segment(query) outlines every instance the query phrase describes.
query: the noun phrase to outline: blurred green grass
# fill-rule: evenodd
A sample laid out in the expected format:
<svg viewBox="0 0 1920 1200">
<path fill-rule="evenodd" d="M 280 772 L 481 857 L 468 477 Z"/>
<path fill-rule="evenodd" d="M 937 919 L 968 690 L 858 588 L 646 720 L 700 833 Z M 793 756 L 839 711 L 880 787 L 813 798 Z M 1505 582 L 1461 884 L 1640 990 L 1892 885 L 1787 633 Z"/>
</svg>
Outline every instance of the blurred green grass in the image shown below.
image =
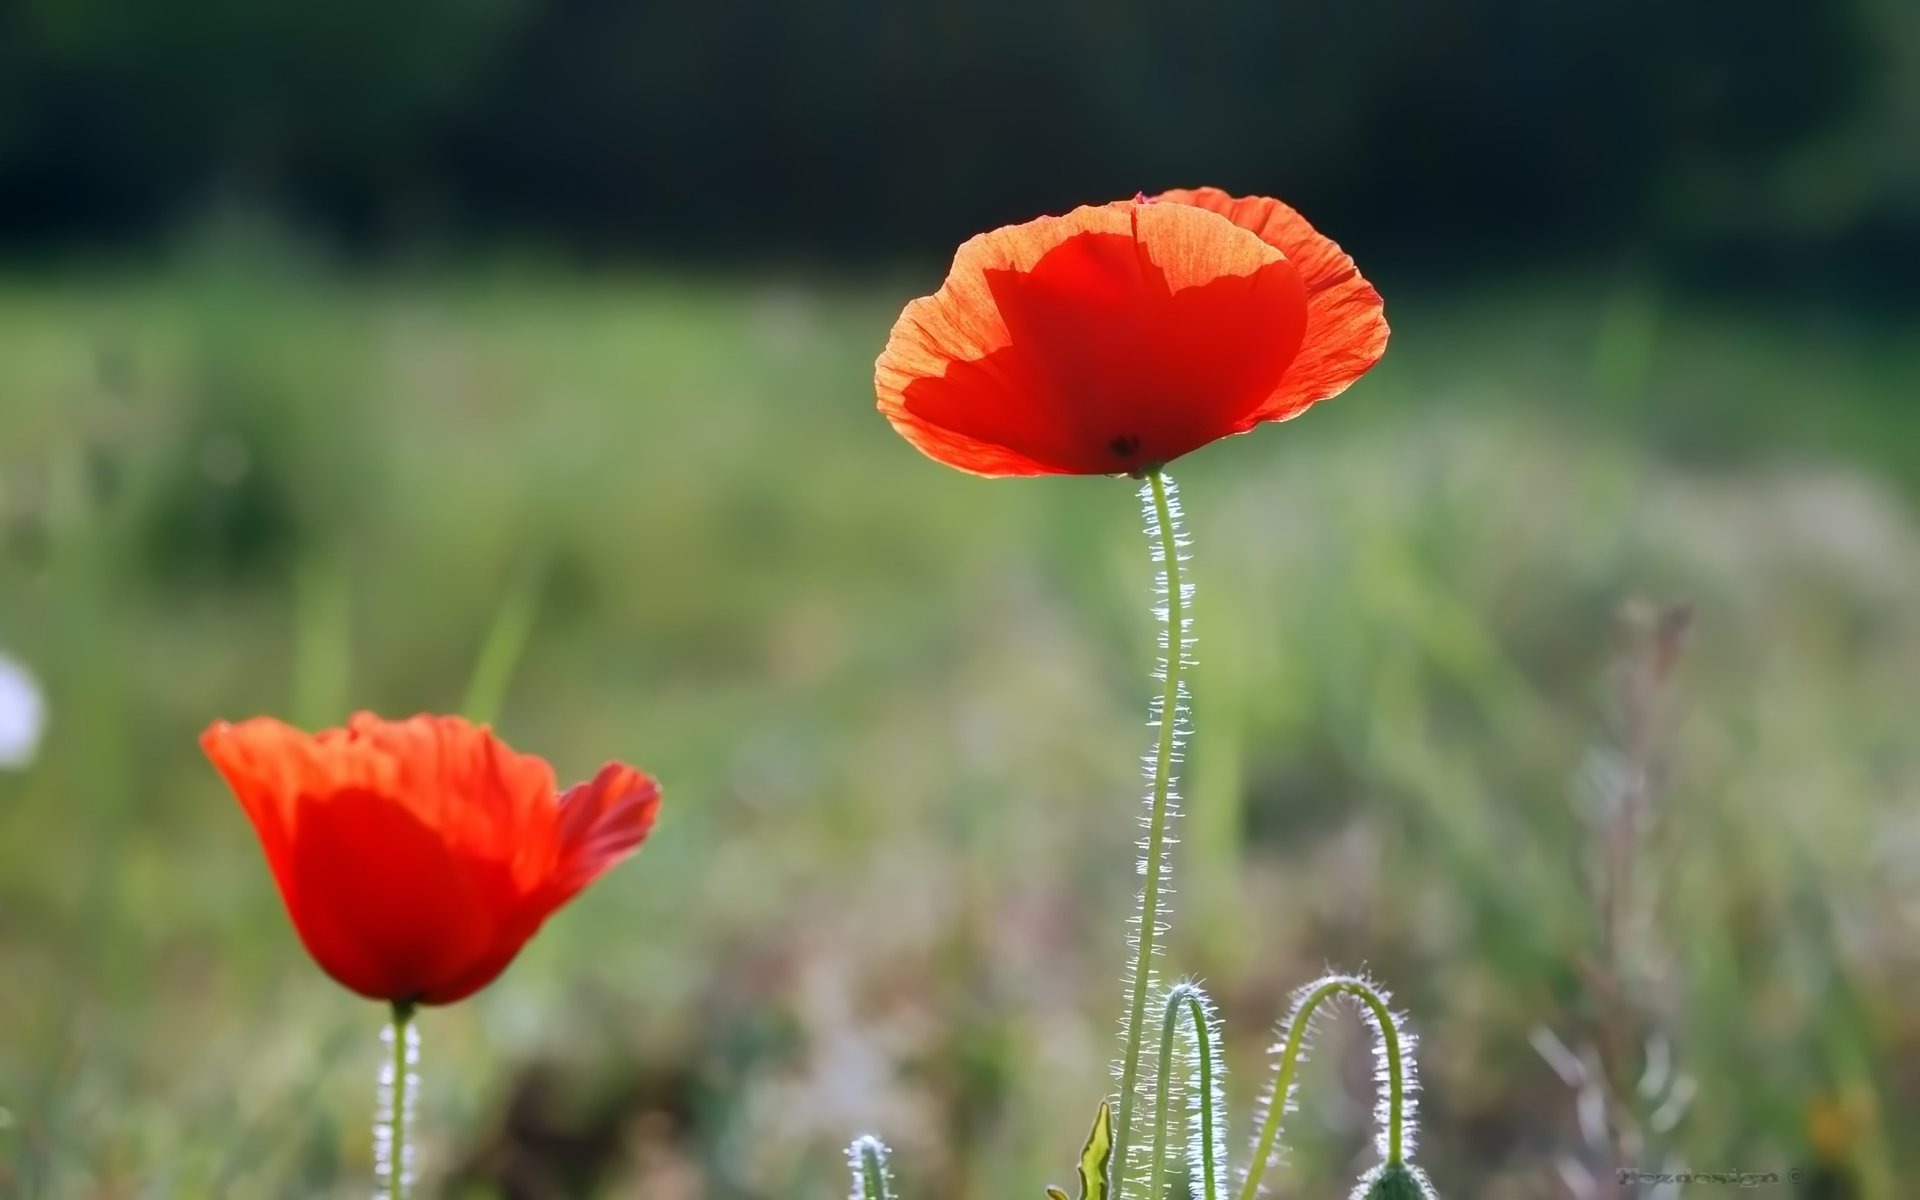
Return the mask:
<svg viewBox="0 0 1920 1200">
<path fill-rule="evenodd" d="M 397 715 L 497 695 L 504 734 L 576 778 L 619 756 L 661 776 L 668 807 L 649 847 L 558 918 L 487 994 L 425 1020 L 424 1154 L 449 1195 L 832 1196 L 840 1143 L 865 1128 L 889 1137 L 919 1197 L 1025 1196 L 1065 1176 L 1111 1050 L 1149 662 L 1148 573 L 1129 484 L 1106 480 L 979 482 L 923 462 L 870 409 L 870 363 L 900 302 L 927 282 L 579 274 L 519 266 L 367 281 L 244 244 L 201 251 L 164 270 L 0 280 L 0 647 L 41 674 L 53 720 L 38 764 L 0 787 L 0 1194 L 62 1197 L 351 1195 L 365 1190 L 379 1014 L 325 982 L 299 952 L 244 821 L 194 747 L 208 720 L 270 711 L 318 725 L 362 706 Z M 1848 1196 L 1903 1197 L 1920 1120 L 1920 875 L 1920 696 L 1919 341 L 1911 320 L 1681 300 L 1634 276 L 1517 280 L 1464 291 L 1388 288 L 1395 346 L 1348 397 L 1178 464 L 1194 538 L 1200 670 L 1171 964 L 1204 975 L 1222 1003 L 1241 1121 L 1286 991 L 1329 964 L 1371 967 L 1395 989 L 1424 1034 L 1426 1165 L 1448 1196 L 1552 1196 L 1555 1157 L 1579 1149 L 1570 1096 L 1527 1044 L 1538 1027 L 1576 1037 L 1594 1008 L 1578 968 L 1598 937 L 1581 878 L 1595 848 L 1574 807 L 1575 777 L 1610 728 L 1606 684 L 1623 602 L 1690 601 L 1698 616 L 1659 792 L 1659 852 L 1635 896 L 1654 1009 L 1700 1089 L 1674 1150 L 1699 1169 L 1831 1167 Z M 1364 1141 L 1365 1055 L 1322 1053 L 1283 1194 L 1338 1194 Z"/>
</svg>

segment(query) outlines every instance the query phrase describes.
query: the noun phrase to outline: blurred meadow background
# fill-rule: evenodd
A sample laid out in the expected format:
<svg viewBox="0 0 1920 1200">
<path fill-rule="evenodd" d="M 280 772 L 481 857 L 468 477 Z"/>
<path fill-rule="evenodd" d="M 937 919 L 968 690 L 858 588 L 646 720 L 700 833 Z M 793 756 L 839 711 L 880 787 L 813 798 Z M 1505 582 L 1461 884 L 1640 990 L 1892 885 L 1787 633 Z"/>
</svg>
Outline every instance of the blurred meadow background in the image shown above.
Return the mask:
<svg viewBox="0 0 1920 1200">
<path fill-rule="evenodd" d="M 253 6 L 189 0 L 0 1 L 0 656 L 0 1197 L 364 1196 L 381 1012 L 327 982 L 294 940 L 249 826 L 194 744 L 208 721 L 265 712 L 317 727 L 355 710 L 473 712 L 574 779 L 619 756 L 665 781 L 663 821 L 646 849 L 557 917 L 491 990 L 423 1020 L 426 1196 L 768 1200 L 845 1194 L 841 1146 L 864 1130 L 892 1143 L 910 1198 L 1004 1200 L 1064 1182 L 1112 1057 L 1151 659 L 1150 576 L 1132 484 L 1115 480 L 977 481 L 923 461 L 872 411 L 871 364 L 902 301 L 933 289 L 965 235 L 1076 204 L 1200 182 L 1286 197 L 1353 253 L 1386 297 L 1394 338 L 1382 366 L 1337 401 L 1176 463 L 1193 535 L 1199 668 L 1168 966 L 1204 978 L 1224 1011 L 1238 1149 L 1286 993 L 1331 965 L 1377 972 L 1423 1034 L 1423 1164 L 1449 1198 L 1622 1196 L 1613 1168 L 1777 1171 L 1780 1196 L 1906 1200 L 1920 1193 L 1920 45 L 1920 10 L 1899 0 L 1281 5 L 739 3 L 651 6 L 560 0 Z M 1333 1025 L 1311 1064 L 1278 1195 L 1338 1197 L 1365 1162 L 1371 1059 L 1353 1021 Z"/>
</svg>

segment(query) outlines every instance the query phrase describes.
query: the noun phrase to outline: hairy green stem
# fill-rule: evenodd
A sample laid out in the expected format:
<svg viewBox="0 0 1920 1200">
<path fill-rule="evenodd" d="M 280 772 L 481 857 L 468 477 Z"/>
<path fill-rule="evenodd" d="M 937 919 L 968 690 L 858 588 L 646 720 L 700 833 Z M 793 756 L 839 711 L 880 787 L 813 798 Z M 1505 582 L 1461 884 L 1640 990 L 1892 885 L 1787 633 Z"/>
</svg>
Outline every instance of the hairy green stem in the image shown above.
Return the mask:
<svg viewBox="0 0 1920 1200">
<path fill-rule="evenodd" d="M 1148 1197 L 1165 1196 L 1164 1174 L 1168 1129 L 1171 1122 L 1169 1110 L 1169 1081 L 1172 1074 L 1172 1051 L 1180 1009 L 1176 995 L 1170 993 L 1164 1011 L 1155 1084 L 1155 1097 L 1152 1116 L 1153 1132 L 1151 1171 L 1147 1193 Z"/>
<path fill-rule="evenodd" d="M 1140 1060 L 1153 953 L 1156 938 L 1176 726 L 1179 717 L 1180 679 L 1185 647 L 1185 621 L 1178 539 L 1165 475 L 1156 469 L 1147 478 L 1158 535 L 1158 549 L 1165 568 L 1167 595 L 1165 668 L 1144 861 L 1145 875 L 1133 973 L 1133 984 L 1119 1094 L 1112 1172 L 1115 1200 L 1125 1195 Z"/>
<path fill-rule="evenodd" d="M 1239 1200 L 1254 1200 L 1278 1139 L 1312 1016 L 1326 1000 L 1341 994 L 1353 997 L 1369 1009 L 1379 1030 L 1388 1080 L 1385 1162 L 1388 1167 L 1402 1166 L 1405 1156 L 1405 1129 L 1406 1073 L 1400 1034 L 1385 997 L 1369 982 L 1354 976 L 1332 976 L 1308 987 L 1294 1008 L 1281 1049 L 1275 1083 L 1269 1095 L 1268 1107 L 1240 1193 Z"/>
<path fill-rule="evenodd" d="M 1201 1168 L 1200 1186 L 1193 1190 L 1193 1200 L 1217 1200 L 1219 1163 L 1217 1129 L 1215 1066 L 1212 1022 L 1204 994 L 1191 983 L 1178 984 L 1168 990 L 1163 1010 L 1155 1096 L 1153 1158 L 1148 1197 L 1165 1196 L 1163 1177 L 1169 1125 L 1169 1078 L 1172 1073 L 1172 1051 L 1182 1014 L 1190 1017 L 1194 1048 L 1194 1077 L 1189 1086 L 1197 1090 L 1198 1125 L 1188 1135 L 1199 1142 L 1197 1149 L 1190 1149 L 1190 1167 L 1195 1160 Z"/>
<path fill-rule="evenodd" d="M 851 1166 L 854 1172 L 854 1197 L 858 1200 L 892 1200 L 884 1147 L 875 1137 L 867 1136 L 856 1140 L 850 1148 Z"/>
<path fill-rule="evenodd" d="M 403 1200 L 410 1178 L 410 1161 L 407 1120 L 412 1098 L 412 1043 L 411 1022 L 415 1008 L 411 1002 L 397 1001 L 393 1004 L 389 1034 L 391 1057 L 383 1080 L 382 1111 L 386 1125 L 384 1162 L 387 1200 Z"/>
<path fill-rule="evenodd" d="M 1221 1144 L 1216 1133 L 1222 1117 L 1215 1110 L 1217 1097 L 1214 1082 L 1215 1072 L 1213 1030 L 1199 995 L 1190 991 L 1186 999 L 1193 1024 L 1196 1047 L 1198 1077 L 1195 1085 L 1200 1089 L 1199 1126 L 1192 1135 L 1200 1139 L 1203 1170 L 1202 1200 L 1217 1200 L 1219 1172 L 1225 1165 L 1218 1153 Z"/>
</svg>

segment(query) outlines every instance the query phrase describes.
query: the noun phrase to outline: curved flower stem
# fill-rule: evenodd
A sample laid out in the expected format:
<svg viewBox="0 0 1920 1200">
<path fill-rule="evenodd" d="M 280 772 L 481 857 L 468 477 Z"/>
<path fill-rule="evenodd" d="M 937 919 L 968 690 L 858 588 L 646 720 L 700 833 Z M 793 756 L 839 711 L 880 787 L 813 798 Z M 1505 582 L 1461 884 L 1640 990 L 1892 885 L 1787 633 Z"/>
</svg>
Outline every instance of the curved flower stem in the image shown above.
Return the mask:
<svg viewBox="0 0 1920 1200">
<path fill-rule="evenodd" d="M 1147 1197 L 1165 1196 L 1164 1173 L 1168 1128 L 1171 1123 L 1169 1108 L 1169 1080 L 1172 1073 L 1172 1052 L 1180 1009 L 1176 995 L 1169 993 L 1165 1007 L 1159 1048 L 1152 1119 L 1153 1135 L 1150 1173 Z"/>
<path fill-rule="evenodd" d="M 1289 1021 L 1273 1088 L 1268 1095 L 1267 1110 L 1240 1193 L 1239 1200 L 1253 1200 L 1276 1145 L 1313 1015 L 1326 1000 L 1342 994 L 1355 998 L 1367 1008 L 1380 1038 L 1386 1076 L 1386 1127 L 1383 1151 L 1386 1165 L 1393 1168 L 1405 1163 L 1407 1078 L 1400 1031 L 1385 996 L 1369 982 L 1356 976 L 1334 975 L 1310 985 L 1300 993 Z"/>
<path fill-rule="evenodd" d="M 1198 1126 L 1193 1134 L 1199 1141 L 1203 1174 L 1201 1200 L 1218 1200 L 1218 1174 L 1226 1164 L 1218 1130 L 1223 1117 L 1216 1109 L 1224 1094 L 1216 1084 L 1218 1068 L 1215 1063 L 1216 1027 L 1205 1007 L 1203 996 L 1190 991 L 1187 996 L 1187 1004 L 1193 1024 L 1198 1073 L 1195 1085 L 1199 1090 Z"/>
<path fill-rule="evenodd" d="M 1185 598 L 1180 568 L 1180 547 L 1175 510 L 1169 499 L 1170 481 L 1160 470 L 1148 475 L 1142 498 L 1151 504 L 1152 532 L 1156 533 L 1155 558 L 1163 564 L 1166 595 L 1165 622 L 1164 688 L 1158 711 L 1159 731 L 1155 755 L 1143 863 L 1145 877 L 1132 971 L 1132 989 L 1118 1102 L 1111 1184 L 1117 1200 L 1125 1194 L 1148 991 L 1157 934 L 1176 733 L 1181 701 L 1180 681 L 1186 646 Z"/>
<path fill-rule="evenodd" d="M 1163 1010 L 1155 1100 L 1153 1156 L 1148 1197 L 1165 1196 L 1163 1178 L 1169 1117 L 1169 1078 L 1172 1073 L 1172 1049 L 1182 1015 L 1190 1016 L 1192 1039 L 1191 1064 L 1195 1077 L 1189 1085 L 1195 1090 L 1197 1120 L 1189 1135 L 1189 1191 L 1193 1200 L 1217 1200 L 1219 1170 L 1223 1156 L 1218 1138 L 1219 1115 L 1216 1110 L 1220 1094 L 1216 1073 L 1215 1025 L 1206 995 L 1192 983 L 1179 983 L 1168 990 Z"/>
<path fill-rule="evenodd" d="M 406 1000 L 393 1003 L 391 1020 L 384 1039 L 389 1043 L 391 1058 L 382 1068 L 375 1132 L 376 1174 L 383 1187 L 375 1200 L 403 1200 L 411 1180 L 412 1159 L 407 1126 L 414 1100 L 417 1078 L 413 1068 L 418 1062 L 418 1033 L 412 1022 L 415 1006 Z"/>
</svg>

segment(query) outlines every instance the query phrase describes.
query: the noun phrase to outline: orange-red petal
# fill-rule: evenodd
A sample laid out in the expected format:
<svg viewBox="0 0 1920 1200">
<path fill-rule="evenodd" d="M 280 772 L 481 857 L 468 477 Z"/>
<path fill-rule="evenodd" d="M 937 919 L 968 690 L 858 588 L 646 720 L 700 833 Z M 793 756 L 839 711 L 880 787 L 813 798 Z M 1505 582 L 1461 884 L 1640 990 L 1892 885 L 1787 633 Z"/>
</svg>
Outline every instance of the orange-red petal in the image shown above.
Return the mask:
<svg viewBox="0 0 1920 1200">
<path fill-rule="evenodd" d="M 550 913 L 644 839 L 658 805 L 658 787 L 643 774 L 615 763 L 565 797 L 556 796 L 551 768 L 537 757 L 516 754 L 486 729 L 453 717 L 423 716 L 395 722 L 359 713 L 345 727 L 310 736 L 272 719 L 213 725 L 201 743 L 253 821 L 295 929 L 314 960 L 333 978 L 358 993 L 383 1000 L 446 1004 L 462 998 L 496 978 Z"/>
<path fill-rule="evenodd" d="M 590 780 L 572 788 L 559 798 L 555 867 L 549 885 L 554 906 L 564 902 L 637 847 L 652 830 L 660 800 L 660 787 L 654 779 L 621 763 L 608 763 Z"/>
<path fill-rule="evenodd" d="M 1216 187 L 1166 191 L 1157 198 L 1218 213 L 1284 253 L 1297 267 L 1306 286 L 1308 315 L 1300 351 L 1281 382 L 1260 411 L 1260 420 L 1283 420 L 1341 392 L 1379 361 L 1390 336 L 1380 295 L 1359 272 L 1351 257 L 1288 205 L 1268 197 L 1234 197 Z"/>
<path fill-rule="evenodd" d="M 305 806 L 293 851 L 293 885 L 289 898 L 295 924 L 310 954 L 342 985 L 373 999 L 432 1002 L 446 999 L 447 984 L 496 950 L 502 926 L 516 907 L 514 888 L 505 864 L 463 856 L 437 831 L 423 823 L 404 805 L 372 791 L 345 791 Z"/>
<path fill-rule="evenodd" d="M 1083 208 L 977 236 L 962 246 L 941 289 L 906 306 L 875 366 L 879 408 L 909 441 L 933 458 L 964 470 L 986 475 L 1127 473 L 1154 467 L 1216 439 L 1251 427 L 1288 370 L 1306 328 L 1306 285 L 1285 256 L 1257 236 L 1196 206 L 1144 203 Z"/>
</svg>

